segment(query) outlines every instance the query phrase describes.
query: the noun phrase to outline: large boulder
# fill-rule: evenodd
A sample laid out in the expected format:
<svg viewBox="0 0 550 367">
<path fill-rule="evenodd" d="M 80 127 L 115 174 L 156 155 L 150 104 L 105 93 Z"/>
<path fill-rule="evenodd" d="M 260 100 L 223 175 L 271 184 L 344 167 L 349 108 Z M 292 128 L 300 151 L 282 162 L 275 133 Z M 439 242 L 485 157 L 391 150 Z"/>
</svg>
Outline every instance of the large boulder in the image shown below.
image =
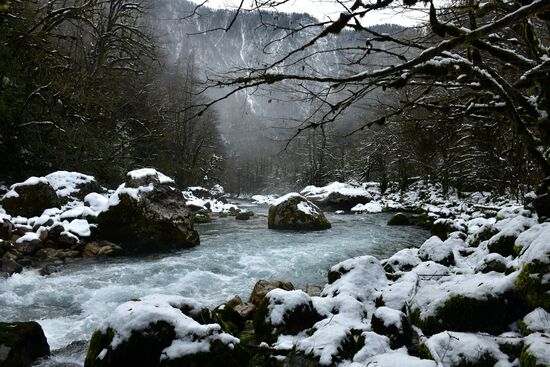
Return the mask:
<svg viewBox="0 0 550 367">
<path fill-rule="evenodd" d="M 11 186 L 11 190 L 2 197 L 1 204 L 6 212 L 14 216 L 22 216 L 27 217 L 40 216 L 46 209 L 60 206 L 60 201 L 55 191 L 46 178 L 32 177 L 21 183 L 17 183 Z"/>
<path fill-rule="evenodd" d="M 199 245 L 199 237 L 193 226 L 191 214 L 180 191 L 166 183 L 161 175 L 146 178 L 136 175 L 131 177 L 131 183 L 139 179 L 141 183 L 151 182 L 146 186 L 128 187 L 128 183 L 122 184 L 110 198 L 106 209 L 97 216 L 97 230 L 98 236 L 121 245 L 126 252 L 134 253 L 185 248 Z"/>
<path fill-rule="evenodd" d="M 201 324 L 184 312 L 188 312 L 188 300 L 182 297 L 154 295 L 120 305 L 92 336 L 85 361 L 85 367 L 136 366 L 197 366 L 210 367 L 219 366 L 238 367 L 247 365 L 249 357 L 241 346 L 238 339 L 223 332 L 219 324 Z"/>
<path fill-rule="evenodd" d="M 302 230 L 322 230 L 331 228 L 331 224 L 326 218 L 321 210 L 314 204 L 299 194 L 295 193 L 290 193 L 276 200 L 273 205 L 269 208 L 268 223 L 268 228 L 273 229 Z"/>
<path fill-rule="evenodd" d="M 31 366 L 33 362 L 39 358 L 47 356 L 51 353 L 46 338 L 40 325 L 35 322 L 22 322 L 20 323 L 0 323 L 0 366 L 5 367 L 22 367 Z"/>
</svg>

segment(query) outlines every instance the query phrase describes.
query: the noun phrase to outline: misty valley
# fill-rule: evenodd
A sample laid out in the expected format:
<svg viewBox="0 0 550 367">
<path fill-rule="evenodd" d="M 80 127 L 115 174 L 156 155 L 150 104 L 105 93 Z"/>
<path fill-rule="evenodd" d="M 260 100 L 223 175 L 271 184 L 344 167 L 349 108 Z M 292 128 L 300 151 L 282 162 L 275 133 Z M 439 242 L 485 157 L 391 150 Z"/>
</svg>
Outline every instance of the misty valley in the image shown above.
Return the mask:
<svg viewBox="0 0 550 367">
<path fill-rule="evenodd" d="M 234 0 L 0 0 L 0 367 L 112 367 L 117 366 L 170 367 L 402 367 L 550 367 L 550 2 L 546 0 L 460 0 L 419 2 L 415 0 Z"/>
</svg>

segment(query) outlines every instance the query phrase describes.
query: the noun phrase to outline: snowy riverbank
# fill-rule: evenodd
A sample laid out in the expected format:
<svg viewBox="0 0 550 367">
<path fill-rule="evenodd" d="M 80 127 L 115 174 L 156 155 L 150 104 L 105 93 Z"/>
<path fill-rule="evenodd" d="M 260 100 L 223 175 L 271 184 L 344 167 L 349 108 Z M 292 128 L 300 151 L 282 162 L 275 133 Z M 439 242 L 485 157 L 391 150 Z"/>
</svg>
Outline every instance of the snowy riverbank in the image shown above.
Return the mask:
<svg viewBox="0 0 550 367">
<path fill-rule="evenodd" d="M 188 299 L 135 295 L 130 286 L 124 293 L 127 299 L 140 298 L 123 305 L 101 325 L 90 325 L 92 329 L 111 330 L 115 338 L 96 351 L 88 365 L 112 365 L 120 346 L 140 351 L 132 342 L 132 332 L 139 334 L 153 323 L 163 319 L 177 333 L 155 352 L 160 365 L 176 364 L 184 360 L 192 361 L 206 354 L 215 360 L 229 358 L 237 349 L 239 363 L 255 363 L 260 366 L 287 365 L 393 366 L 397 364 L 411 366 L 528 366 L 549 365 L 548 269 L 550 262 L 550 229 L 546 223 L 539 223 L 535 214 L 517 203 L 496 199 L 485 193 L 459 195 L 455 193 L 446 196 L 436 187 L 418 183 L 402 195 L 397 192 L 380 193 L 377 184 L 354 185 L 332 184 L 324 188 L 307 188 L 301 193 L 318 204 L 348 206 L 357 199 L 346 199 L 356 193 L 365 203 L 355 203 L 350 211 L 404 211 L 431 224 L 436 235 L 419 244 L 421 248 L 405 248 L 385 259 L 363 256 L 349 259 L 330 267 L 327 284 L 318 292 L 304 287 L 310 294 L 300 290 L 274 290 L 255 306 L 257 311 L 240 314 L 243 303 L 226 303 L 222 309 L 206 311 L 211 317 L 197 321 L 194 313 L 182 306 L 192 301 Z M 181 294 L 184 288 L 170 285 L 150 288 L 150 293 Z M 190 205 L 203 206 L 198 210 L 207 210 L 207 199 L 195 197 Z M 362 218 L 332 214 L 328 217 L 336 227 L 341 226 L 338 218 Z M 408 231 L 414 227 L 386 227 L 385 231 Z M 261 213 L 251 224 L 258 225 L 266 219 Z M 30 227 L 28 218 L 26 224 L 20 219 L 16 228 Z M 94 271 L 101 272 L 101 263 L 94 263 Z M 257 201 L 269 202 L 270 198 L 253 197 Z M 212 347 L 220 341 L 229 348 Z M 240 260 L 245 267 L 251 262 L 249 258 Z M 76 321 L 81 315 L 76 311 L 71 317 Z M 239 224 L 246 231 L 250 224 Z M 196 308 L 206 309 L 208 302 Z M 313 253 L 321 249 L 312 245 Z M 126 317 L 133 322 L 121 323 Z M 229 210 L 231 205 L 219 202 Z M 291 241 L 290 233 L 282 232 Z M 234 292 L 246 297 L 246 292 Z M 132 308 L 132 315 L 125 313 Z"/>
</svg>

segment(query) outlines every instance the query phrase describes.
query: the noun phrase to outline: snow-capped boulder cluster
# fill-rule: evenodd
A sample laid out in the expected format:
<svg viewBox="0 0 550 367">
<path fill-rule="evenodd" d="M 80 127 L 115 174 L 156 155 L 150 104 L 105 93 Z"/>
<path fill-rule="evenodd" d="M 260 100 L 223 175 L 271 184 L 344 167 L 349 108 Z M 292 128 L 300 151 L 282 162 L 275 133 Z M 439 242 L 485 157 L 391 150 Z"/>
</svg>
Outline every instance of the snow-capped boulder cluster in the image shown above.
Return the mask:
<svg viewBox="0 0 550 367">
<path fill-rule="evenodd" d="M 247 355 L 247 362 L 257 366 L 396 366 L 456 367 L 465 366 L 548 366 L 550 359 L 550 291 L 548 277 L 550 273 L 550 224 L 538 222 L 534 214 L 516 206 L 506 206 L 494 211 L 493 218 L 484 212 L 457 215 L 440 222 L 446 227 L 445 236 L 432 236 L 418 249 L 404 249 L 382 262 L 371 256 L 352 258 L 333 266 L 328 273 L 328 283 L 319 295 L 309 295 L 282 282 L 258 282 L 249 303 L 233 300 L 215 309 L 211 321 L 218 324 L 222 331 L 238 338 Z M 299 194 L 293 194 L 280 201 L 297 198 L 297 202 L 303 202 Z"/>
<path fill-rule="evenodd" d="M 81 257 L 111 256 L 126 253 L 146 252 L 189 247 L 199 244 L 198 234 L 193 227 L 196 199 L 189 190 L 183 192 L 176 187 L 174 180 L 152 168 L 144 168 L 128 172 L 124 182 L 115 190 L 109 191 L 100 187 L 94 177 L 77 172 L 57 171 L 42 177 L 31 177 L 23 182 L 12 185 L 0 199 L 0 274 L 11 274 L 21 272 L 24 266 L 42 266 L 46 264 L 57 264 Z M 217 184 L 210 190 L 205 189 L 209 198 L 201 199 L 200 208 L 205 210 L 201 214 L 210 220 L 209 213 L 240 212 L 240 208 L 223 202 L 224 189 Z"/>
<path fill-rule="evenodd" d="M 363 205 L 368 203 L 373 199 L 373 195 L 377 195 L 379 191 L 376 186 L 370 185 L 371 186 L 348 183 L 333 182 L 324 187 L 308 186 L 299 193 L 312 202 L 322 207 L 327 207 L 336 210 L 349 210 L 359 205 Z"/>
</svg>

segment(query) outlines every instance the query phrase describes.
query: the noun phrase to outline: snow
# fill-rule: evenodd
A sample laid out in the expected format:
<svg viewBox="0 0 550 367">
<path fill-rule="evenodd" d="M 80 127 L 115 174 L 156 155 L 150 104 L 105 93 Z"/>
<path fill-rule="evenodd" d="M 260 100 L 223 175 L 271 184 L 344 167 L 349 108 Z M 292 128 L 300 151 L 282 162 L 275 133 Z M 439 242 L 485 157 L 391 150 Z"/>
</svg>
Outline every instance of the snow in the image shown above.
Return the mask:
<svg viewBox="0 0 550 367">
<path fill-rule="evenodd" d="M 522 254 L 525 250 L 525 249 L 529 247 L 533 241 L 539 237 L 542 233 L 550 227 L 550 223 L 546 223 L 538 224 L 521 233 L 517 238 L 514 245 L 521 250 Z"/>
<path fill-rule="evenodd" d="M 523 321 L 528 330 L 532 332 L 543 332 L 550 333 L 550 314 L 543 309 L 539 307 L 528 314 L 523 318 Z"/>
<path fill-rule="evenodd" d="M 301 211 L 307 215 L 316 215 L 320 213 L 320 212 L 319 208 L 308 202 L 304 201 L 297 204 L 297 209 Z"/>
<path fill-rule="evenodd" d="M 39 240 L 39 238 L 37 234 L 33 232 L 28 232 L 24 234 L 24 235 L 17 239 L 16 243 L 18 244 L 26 242 L 30 242 L 34 240 Z"/>
<path fill-rule="evenodd" d="M 364 361 L 361 366 L 391 367 L 436 367 L 436 363 L 431 360 L 424 360 L 417 357 L 411 356 L 407 354 L 404 350 L 397 350 L 395 351 L 391 351 L 387 353 L 376 355 Z"/>
<path fill-rule="evenodd" d="M 311 186 L 306 187 L 299 193 L 307 198 L 312 199 L 321 200 L 325 199 L 332 193 L 338 193 L 345 196 L 354 197 L 362 197 L 371 198 L 372 196 L 368 190 L 361 186 L 354 185 L 346 183 L 337 182 L 333 182 L 323 187 Z"/>
<path fill-rule="evenodd" d="M 137 188 L 128 188 L 123 182 L 109 198 L 106 206 L 103 207 L 103 210 L 107 210 L 109 207 L 118 205 L 120 202 L 120 195 L 127 195 L 136 200 L 139 200 L 140 194 L 153 191 L 154 187 L 152 183 L 147 186 L 141 186 Z"/>
<path fill-rule="evenodd" d="M 485 355 L 489 355 L 498 361 L 500 360 L 507 361 L 508 356 L 501 351 L 495 337 L 480 334 L 466 333 L 446 331 L 432 336 L 428 339 L 426 343 L 433 355 L 434 351 L 437 356 L 433 356 L 436 360 L 440 360 L 442 365 L 446 367 L 457 366 L 463 364 L 468 364 L 475 365 L 480 358 Z"/>
<path fill-rule="evenodd" d="M 464 241 L 455 238 L 449 237 L 447 240 L 443 241 L 437 236 L 432 236 L 427 240 L 423 243 L 418 252 L 418 256 L 423 259 L 428 259 L 436 262 L 440 262 L 448 258 L 455 251 L 464 246 Z"/>
<path fill-rule="evenodd" d="M 450 276 L 443 277 L 436 281 L 432 280 L 426 281 L 421 285 L 412 301 L 413 307 L 419 309 L 423 318 L 430 316 L 435 316 L 436 312 L 447 300 L 456 295 L 481 300 L 486 299 L 491 296 L 498 296 L 513 290 L 515 280 L 519 272 L 515 272 L 505 276 L 498 273 L 492 272 L 487 274 L 457 274 Z"/>
<path fill-rule="evenodd" d="M 273 205 L 274 202 L 277 198 L 277 196 L 273 195 L 253 195 L 251 198 L 254 202 L 258 204 L 262 204 Z"/>
<path fill-rule="evenodd" d="M 400 271 L 409 270 L 413 268 L 422 262 L 418 256 L 419 249 L 415 249 L 407 248 L 408 249 L 403 249 L 397 252 L 388 259 L 387 258 L 386 263 L 395 271 Z"/>
<path fill-rule="evenodd" d="M 349 296 L 345 295 L 339 295 L 335 297 L 321 298 L 314 299 L 314 304 L 316 309 L 319 307 L 325 310 L 326 318 L 316 323 L 313 328 L 314 330 L 313 334 L 299 339 L 296 343 L 296 349 L 302 351 L 307 354 L 311 354 L 319 358 L 322 365 L 328 365 L 332 363 L 334 357 L 337 356 L 343 345 L 349 338 L 352 331 L 366 331 L 367 327 L 363 318 L 365 313 L 361 303 Z M 327 311 L 329 307 L 332 307 L 331 312 Z"/>
<path fill-rule="evenodd" d="M 525 347 L 528 354 L 536 358 L 536 366 L 546 366 L 550 365 L 550 334 L 544 333 L 534 333 L 524 338 Z"/>
<path fill-rule="evenodd" d="M 520 215 L 513 217 L 509 217 L 506 219 L 496 222 L 495 227 L 500 231 L 489 240 L 489 244 L 495 243 L 504 237 L 511 237 L 516 238 L 524 231 L 537 224 L 537 222 L 534 218 L 530 218 Z"/>
<path fill-rule="evenodd" d="M 60 216 L 61 219 L 78 218 L 91 217 L 95 217 L 99 214 L 95 212 L 95 211 L 88 207 L 84 206 L 78 206 L 63 212 Z"/>
<path fill-rule="evenodd" d="M 289 314 L 298 307 L 311 304 L 311 297 L 304 292 L 300 290 L 287 291 L 282 289 L 276 288 L 267 293 L 266 297 L 268 300 L 269 319 L 272 325 L 277 326 L 284 324 L 284 316 Z"/>
<path fill-rule="evenodd" d="M 353 358 L 353 362 L 360 363 L 365 366 L 365 361 L 374 356 L 390 352 L 390 342 L 387 336 L 380 335 L 371 331 L 367 331 L 362 333 L 362 337 L 364 338 L 365 342 L 363 347 L 357 352 Z"/>
<path fill-rule="evenodd" d="M 36 185 L 41 184 L 48 184 L 48 181 L 43 177 L 37 177 L 33 176 L 22 182 L 11 185 L 10 190 L 1 198 L 3 199 L 13 197 L 19 197 L 19 195 L 16 190 L 19 187 Z"/>
<path fill-rule="evenodd" d="M 344 273 L 338 280 L 331 284 L 327 284 L 323 290 L 322 295 L 329 296 L 333 296 L 337 294 L 342 294 L 349 295 L 362 302 L 374 301 L 379 294 L 380 290 L 388 285 L 388 281 L 386 277 L 385 272 L 380 263 L 375 257 L 367 255 L 346 260 L 332 267 L 330 271 L 336 271 Z M 365 285 L 365 279 L 370 280 Z"/>
<path fill-rule="evenodd" d="M 299 197 L 303 199 L 303 201 L 307 201 L 306 200 L 303 196 L 298 193 L 294 192 L 292 192 L 280 197 L 273 201 L 271 205 L 276 206 L 281 204 L 292 198 Z"/>
<path fill-rule="evenodd" d="M 375 317 L 383 321 L 384 326 L 387 327 L 395 326 L 399 330 L 403 330 L 402 319 L 405 315 L 400 311 L 384 306 L 377 308 L 374 314 Z"/>
<path fill-rule="evenodd" d="M 383 207 L 381 203 L 376 201 L 371 201 L 371 202 L 364 204 L 358 204 L 352 208 L 351 209 L 352 212 L 356 212 L 375 213 L 379 213 L 383 211 Z"/>
<path fill-rule="evenodd" d="M 238 211 L 239 207 L 233 204 L 225 203 L 214 198 L 210 199 L 205 199 L 197 198 L 192 192 L 194 188 L 188 188 L 188 190 L 183 192 L 183 196 L 186 201 L 186 205 L 204 209 L 208 211 L 207 206 L 209 206 L 209 210 L 213 213 L 227 213 L 233 211 Z"/>
<path fill-rule="evenodd" d="M 18 187 L 25 186 L 29 186 L 41 184 L 48 184 L 48 180 L 46 178 L 42 177 L 34 177 L 34 176 L 29 178 L 23 182 L 14 184 L 9 188 L 13 190 Z"/>
<path fill-rule="evenodd" d="M 141 168 L 143 169 L 139 169 L 131 171 L 127 173 L 127 176 L 135 180 L 138 180 L 147 177 L 155 176 L 154 177 L 158 178 L 159 182 L 162 183 L 174 183 L 174 180 L 153 168 Z"/>
<path fill-rule="evenodd" d="M 76 172 L 60 171 L 56 171 L 45 176 L 45 178 L 53 188 L 56 192 L 59 197 L 67 197 L 76 192 L 78 192 L 78 186 L 95 181 L 95 177 Z"/>
<path fill-rule="evenodd" d="M 520 257 L 520 262 L 523 264 L 527 263 L 531 263 L 535 261 L 545 264 L 550 264 L 550 226 L 544 226 L 544 228 L 539 231 L 537 236 L 532 236 L 534 238 L 529 246 L 525 249 L 523 253 Z"/>
<path fill-rule="evenodd" d="M 222 332 L 219 324 L 202 325 L 180 311 L 179 308 L 186 304 L 187 299 L 179 296 L 155 295 L 145 296 L 140 300 L 123 303 L 114 310 L 108 319 L 103 322 L 99 329 L 104 334 L 110 328 L 114 331 L 114 336 L 109 348 L 113 349 L 129 339 L 133 331 L 143 330 L 153 323 L 163 320 L 173 326 L 176 335 L 171 345 L 163 350 L 161 360 L 169 359 L 170 360 L 180 358 L 187 355 L 210 351 L 211 342 L 219 341 L 230 347 L 239 343 L 239 339 Z"/>
<path fill-rule="evenodd" d="M 89 237 L 91 234 L 91 227 L 87 220 L 83 219 L 73 219 L 68 225 L 64 225 L 65 229 L 70 232 L 75 234 L 81 237 Z"/>
</svg>

